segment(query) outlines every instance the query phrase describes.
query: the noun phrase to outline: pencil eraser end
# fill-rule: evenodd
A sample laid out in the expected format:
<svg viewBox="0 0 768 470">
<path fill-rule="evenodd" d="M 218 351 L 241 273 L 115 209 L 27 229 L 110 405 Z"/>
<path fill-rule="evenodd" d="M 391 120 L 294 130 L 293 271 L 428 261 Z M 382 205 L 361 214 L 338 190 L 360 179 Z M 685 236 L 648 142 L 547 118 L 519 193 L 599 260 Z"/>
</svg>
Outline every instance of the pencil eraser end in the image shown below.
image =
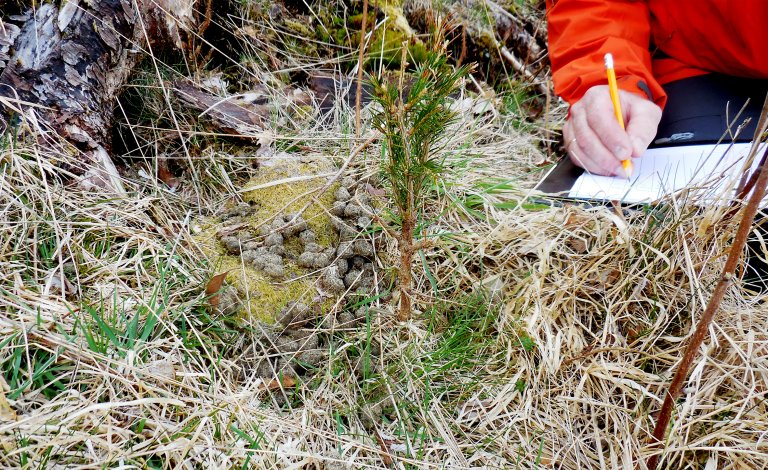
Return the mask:
<svg viewBox="0 0 768 470">
<path fill-rule="evenodd" d="M 608 68 L 614 68 L 614 64 L 613 57 L 611 53 L 607 53 L 604 55 L 605 67 Z"/>
</svg>

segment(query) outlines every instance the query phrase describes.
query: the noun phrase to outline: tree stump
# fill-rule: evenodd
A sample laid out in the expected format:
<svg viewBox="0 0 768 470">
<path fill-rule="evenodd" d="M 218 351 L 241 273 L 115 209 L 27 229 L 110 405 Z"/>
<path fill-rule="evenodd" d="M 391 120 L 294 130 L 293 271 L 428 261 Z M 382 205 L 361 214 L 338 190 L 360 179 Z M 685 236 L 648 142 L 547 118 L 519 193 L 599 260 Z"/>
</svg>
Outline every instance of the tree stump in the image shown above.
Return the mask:
<svg viewBox="0 0 768 470">
<path fill-rule="evenodd" d="M 0 132 L 8 127 L 14 114 L 19 114 L 44 135 L 49 128 L 64 137 L 80 151 L 83 159 L 83 167 L 67 169 L 83 178 L 79 181 L 85 186 L 125 191 L 110 156 L 110 132 L 116 100 L 120 90 L 141 58 L 162 48 L 181 48 L 194 20 L 194 0 L 64 0 L 57 6 L 52 3 L 41 3 L 36 9 L 0 21 Z"/>
</svg>

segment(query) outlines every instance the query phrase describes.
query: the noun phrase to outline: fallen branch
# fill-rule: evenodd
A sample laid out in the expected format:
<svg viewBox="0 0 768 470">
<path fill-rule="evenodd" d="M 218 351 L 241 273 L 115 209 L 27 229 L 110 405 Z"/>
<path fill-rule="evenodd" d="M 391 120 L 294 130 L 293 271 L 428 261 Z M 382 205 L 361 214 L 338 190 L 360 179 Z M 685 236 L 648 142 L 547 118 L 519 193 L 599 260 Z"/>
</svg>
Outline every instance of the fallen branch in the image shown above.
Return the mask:
<svg viewBox="0 0 768 470">
<path fill-rule="evenodd" d="M 83 164 L 66 169 L 81 178 L 82 187 L 111 189 L 120 194 L 125 192 L 120 177 L 110 157 L 112 123 L 118 94 L 134 68 L 150 48 L 170 50 L 177 49 L 193 24 L 191 16 L 194 0 L 160 0 L 145 2 L 94 0 L 90 1 L 70 0 L 65 2 L 44 2 L 20 15 L 9 18 L 22 22 L 19 27 L 6 20 L 0 21 L 0 132 L 9 124 L 11 114 L 19 114 L 28 122 L 40 126 L 36 129 L 53 130 L 78 149 Z"/>
<path fill-rule="evenodd" d="M 536 81 L 536 76 L 504 46 L 497 43 L 497 46 L 503 58 L 511 64 L 514 70 L 524 78 L 543 96 L 549 96 L 549 90 L 546 84 Z"/>
<path fill-rule="evenodd" d="M 268 125 L 276 107 L 271 101 L 271 97 L 266 89 L 255 89 L 250 92 L 222 97 L 211 94 L 188 80 L 179 80 L 173 83 L 174 96 L 186 107 L 198 113 L 197 119 L 205 121 L 207 125 L 233 137 L 250 137 L 261 134 Z M 284 106 L 303 106 L 309 104 L 311 98 L 309 94 L 299 89 L 287 87 L 282 90 L 286 98 Z"/>
</svg>

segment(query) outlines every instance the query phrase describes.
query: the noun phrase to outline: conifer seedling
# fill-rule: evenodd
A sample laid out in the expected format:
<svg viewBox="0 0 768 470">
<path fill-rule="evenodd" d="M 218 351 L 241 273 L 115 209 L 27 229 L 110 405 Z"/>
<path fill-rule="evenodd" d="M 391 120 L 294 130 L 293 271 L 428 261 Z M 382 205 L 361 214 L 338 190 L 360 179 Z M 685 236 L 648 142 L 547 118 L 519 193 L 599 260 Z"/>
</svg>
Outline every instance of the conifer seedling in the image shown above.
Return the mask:
<svg viewBox="0 0 768 470">
<path fill-rule="evenodd" d="M 385 154 L 381 166 L 382 179 L 389 192 L 395 208 L 395 218 L 400 230 L 393 234 L 398 241 L 399 259 L 397 267 L 399 285 L 398 320 L 404 321 L 410 318 L 412 309 L 411 293 L 413 280 L 412 265 L 414 254 L 424 247 L 425 239 L 417 240 L 417 225 L 420 219 L 422 205 L 429 196 L 430 191 L 445 175 L 447 170 L 442 157 L 447 140 L 445 134 L 448 127 L 458 117 L 449 107 L 449 97 L 460 88 L 463 78 L 471 71 L 466 66 L 455 68 L 448 63 L 444 24 L 438 26 L 424 61 L 415 67 L 413 77 L 406 74 L 407 44 L 403 44 L 401 66 L 399 73 L 395 78 L 371 79 L 375 100 L 382 108 L 373 115 L 373 125 L 383 134 Z"/>
</svg>

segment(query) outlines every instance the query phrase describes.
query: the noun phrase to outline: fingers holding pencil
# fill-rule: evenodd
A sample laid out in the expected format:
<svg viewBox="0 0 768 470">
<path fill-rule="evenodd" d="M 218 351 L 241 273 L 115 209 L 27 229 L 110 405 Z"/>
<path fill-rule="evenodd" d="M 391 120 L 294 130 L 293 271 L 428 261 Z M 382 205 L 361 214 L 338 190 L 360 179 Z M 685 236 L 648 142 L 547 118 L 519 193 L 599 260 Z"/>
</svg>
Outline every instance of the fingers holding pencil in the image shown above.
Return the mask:
<svg viewBox="0 0 768 470">
<path fill-rule="evenodd" d="M 622 90 L 617 90 L 623 120 L 626 125 L 626 131 L 622 128 L 616 116 L 608 84 L 591 87 L 580 100 L 571 106 L 570 115 L 563 129 L 564 138 L 569 156 L 574 163 L 592 173 L 601 175 L 627 177 L 626 172 L 621 162 L 632 157 L 640 157 L 655 137 L 662 111 L 655 103 L 640 95 Z"/>
<path fill-rule="evenodd" d="M 630 158 L 633 154 L 634 147 L 629 135 L 621 128 L 614 115 L 612 104 L 609 96 L 607 84 L 590 88 L 581 100 L 571 107 L 569 118 L 564 127 L 564 138 L 570 158 L 577 165 L 584 168 L 591 173 L 608 176 L 626 176 L 621 161 Z M 620 92 L 622 101 L 626 98 L 632 100 L 631 96 L 624 97 L 624 92 Z M 633 109 L 630 104 L 627 109 Z"/>
<path fill-rule="evenodd" d="M 632 157 L 640 157 L 647 149 L 655 137 L 662 114 L 661 108 L 653 102 L 642 97 L 626 92 L 620 91 L 620 94 L 630 95 L 631 102 L 631 106 L 625 106 L 625 110 L 626 132 L 632 143 L 633 150 Z M 627 102 L 622 96 L 622 102 Z M 639 99 L 631 99 L 633 97 L 637 97 Z"/>
<path fill-rule="evenodd" d="M 579 106 L 573 106 L 570 117 L 563 129 L 564 139 L 569 156 L 574 163 L 591 173 L 608 176 L 618 175 L 621 168 L 621 160 L 609 149 L 610 145 L 606 145 L 601 138 L 600 133 L 590 125 L 589 113 Z"/>
</svg>

